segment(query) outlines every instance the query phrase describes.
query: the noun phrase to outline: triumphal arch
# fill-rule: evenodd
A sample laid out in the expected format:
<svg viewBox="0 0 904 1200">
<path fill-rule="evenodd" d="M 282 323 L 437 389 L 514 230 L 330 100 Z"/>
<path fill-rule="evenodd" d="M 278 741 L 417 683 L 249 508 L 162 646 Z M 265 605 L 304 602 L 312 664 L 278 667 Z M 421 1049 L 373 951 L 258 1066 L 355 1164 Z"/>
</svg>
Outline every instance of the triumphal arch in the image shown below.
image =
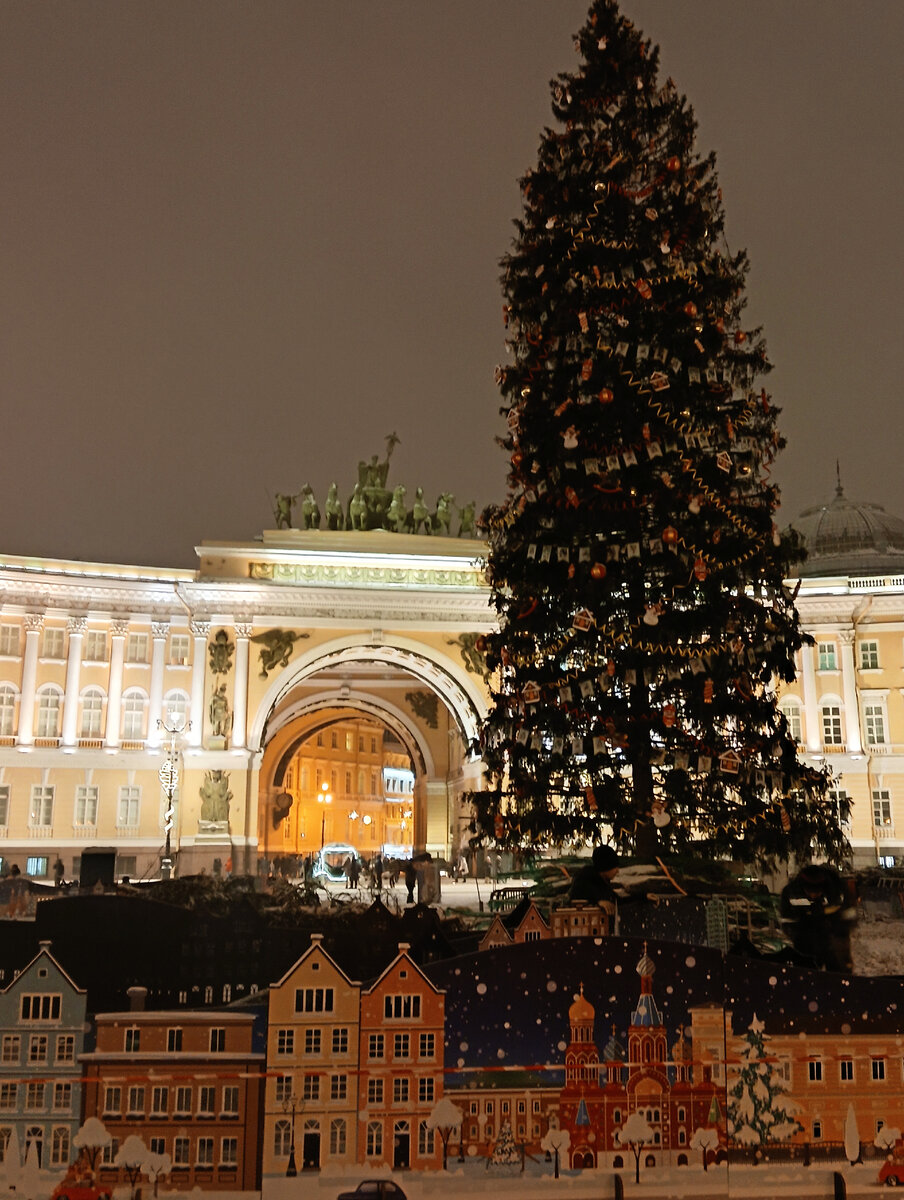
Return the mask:
<svg viewBox="0 0 904 1200">
<path fill-rule="evenodd" d="M 485 547 L 473 532 L 473 505 L 459 510 L 445 494 L 428 510 L 421 494 L 385 488 L 385 463 L 361 464 L 355 493 L 339 503 L 332 488 L 321 512 L 310 491 L 276 498 L 274 527 L 247 544 L 203 542 L 197 570 L 171 570 L 0 555 L 0 863 L 49 877 L 59 857 L 66 877 L 77 877 L 89 850 L 115 856 L 116 875 L 152 877 L 169 861 L 177 874 L 220 871 L 255 872 L 303 862 L 327 845 L 353 846 L 365 860 L 379 854 L 400 858 L 425 851 L 448 860 L 467 842 L 470 813 L 461 796 L 482 784 L 482 764 L 473 747 L 489 699 L 479 639 L 495 620 L 480 562 Z"/>
</svg>

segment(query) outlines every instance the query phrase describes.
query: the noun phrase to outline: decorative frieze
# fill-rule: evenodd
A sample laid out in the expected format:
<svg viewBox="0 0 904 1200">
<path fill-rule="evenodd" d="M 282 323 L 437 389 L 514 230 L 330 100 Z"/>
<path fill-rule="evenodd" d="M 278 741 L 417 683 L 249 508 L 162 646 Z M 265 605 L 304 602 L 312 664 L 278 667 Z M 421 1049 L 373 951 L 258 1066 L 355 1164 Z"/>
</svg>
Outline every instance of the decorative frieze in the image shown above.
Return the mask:
<svg viewBox="0 0 904 1200">
<path fill-rule="evenodd" d="M 475 567 L 455 569 L 387 566 L 360 566 L 323 563 L 284 563 L 250 562 L 249 575 L 252 579 L 296 586 L 312 586 L 429 589 L 482 589 L 486 586 L 482 571 Z"/>
</svg>

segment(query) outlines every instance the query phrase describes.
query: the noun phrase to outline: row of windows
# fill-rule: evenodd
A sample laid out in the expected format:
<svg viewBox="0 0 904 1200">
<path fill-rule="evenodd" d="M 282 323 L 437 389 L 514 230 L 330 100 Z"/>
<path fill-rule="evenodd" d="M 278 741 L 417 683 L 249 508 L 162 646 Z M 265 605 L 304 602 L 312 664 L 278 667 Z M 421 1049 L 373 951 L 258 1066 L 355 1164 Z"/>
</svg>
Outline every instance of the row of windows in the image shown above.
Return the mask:
<svg viewBox="0 0 904 1200">
<path fill-rule="evenodd" d="M 49 1134 L 49 1166 L 54 1167 L 62 1167 L 69 1164 L 71 1156 L 71 1135 L 69 1125 L 53 1126 Z M 36 1147 L 39 1164 L 44 1162 L 44 1148 L 46 1132 L 42 1125 L 32 1125 L 25 1128 L 25 1141 L 24 1154 L 27 1162 L 32 1146 Z M 14 1131 L 12 1127 L 0 1125 L 0 1163 L 4 1162 L 10 1149 Z M 15 1143 L 12 1152 L 16 1157 L 13 1165 L 18 1169 L 20 1148 Z"/>
<path fill-rule="evenodd" d="M 857 647 L 859 666 L 860 670 L 875 670 L 880 668 L 879 655 L 879 645 L 877 640 L 865 640 L 859 642 Z M 839 660 L 835 641 L 818 641 L 817 646 L 817 669 L 821 671 L 837 671 Z"/>
<path fill-rule="evenodd" d="M 46 1109 L 49 1099 L 53 1112 L 68 1112 L 72 1111 L 73 1095 L 73 1083 L 66 1081 L 49 1084 L 45 1081 L 30 1081 L 20 1086 L 17 1082 L 0 1082 L 0 1112 L 14 1113 L 19 1111 L 20 1098 L 24 1094 L 23 1112 L 40 1111 Z"/>
<path fill-rule="evenodd" d="M 53 1061 L 57 1064 L 69 1064 L 75 1062 L 75 1036 L 71 1034 L 59 1035 L 52 1041 L 48 1034 L 31 1034 L 27 1040 L 27 1063 L 35 1065 L 47 1065 L 50 1061 L 50 1052 L 52 1043 L 55 1051 Z M 4 1065 L 17 1065 L 21 1063 L 22 1039 L 18 1034 L 3 1035 L 0 1056 Z"/>
<path fill-rule="evenodd" d="M 354 751 L 355 734 L 349 730 L 343 732 L 337 729 L 333 729 L 329 731 L 330 748 L 339 750 L 341 738 L 343 748 L 347 751 Z M 358 753 L 365 753 L 366 738 L 369 738 L 369 752 L 375 755 L 378 751 L 378 736 L 359 734 L 357 740 Z M 316 734 L 316 747 L 325 747 L 326 732 L 322 730 Z"/>
<path fill-rule="evenodd" d="M 162 1155 L 169 1152 L 174 1170 L 190 1168 L 211 1168 L 215 1166 L 231 1169 L 238 1166 L 238 1137 L 230 1135 L 219 1138 L 219 1158 L 216 1157 L 217 1139 L 211 1136 L 200 1136 L 194 1139 L 184 1135 L 175 1136 L 171 1140 L 160 1135 L 148 1137 L 148 1146 L 152 1154 Z M 113 1167 L 119 1150 L 119 1139 L 115 1138 L 102 1149 L 101 1162 L 104 1167 Z"/>
<path fill-rule="evenodd" d="M 142 1029 L 138 1026 L 132 1026 L 124 1029 L 124 1049 L 126 1053 L 136 1053 L 141 1051 Z M 226 1051 L 226 1031 L 224 1027 L 215 1027 L 210 1029 L 207 1048 L 210 1052 L 219 1053 Z M 167 1028 L 166 1035 L 167 1053 L 181 1052 L 183 1048 L 183 1029 L 179 1027 Z"/>
<path fill-rule="evenodd" d="M 90 663 L 103 663 L 108 661 L 108 635 L 106 631 L 88 630 L 83 634 L 82 651 L 82 661 Z M 58 626 L 49 625 L 44 628 L 40 653 L 42 658 L 60 660 L 66 659 L 66 630 Z M 148 633 L 128 633 L 125 648 L 125 662 L 134 665 L 146 664 L 148 660 L 150 640 Z M 174 633 L 169 636 L 168 664 L 172 666 L 189 666 L 191 649 L 191 635 Z M 21 655 L 22 631 L 20 625 L 2 624 L 0 628 L 0 656 L 17 657 Z"/>
<path fill-rule="evenodd" d="M 31 789 L 28 818 L 28 827 L 33 828 L 47 828 L 53 825 L 56 794 L 55 785 L 33 785 Z M 80 785 L 76 787 L 72 815 L 73 827 L 93 827 L 98 823 L 99 789 L 97 785 Z M 141 787 L 137 785 L 123 785 L 118 790 L 116 814 L 116 827 L 130 828 L 138 825 L 140 819 Z M 11 785 L 0 785 L 0 827 L 8 827 L 11 807 Z M 28 872 L 35 875 L 41 872 Z"/>
<path fill-rule="evenodd" d="M 217 1085 L 205 1085 L 195 1088 L 188 1085 L 181 1086 L 158 1085 L 147 1087 L 143 1085 L 133 1085 L 124 1090 L 120 1085 L 108 1085 L 104 1091 L 103 1115 L 110 1117 L 122 1115 L 124 1098 L 126 1102 L 125 1115 L 131 1117 L 148 1115 L 162 1118 L 172 1116 L 183 1118 L 193 1115 L 204 1118 L 212 1118 L 218 1114 L 223 1117 L 237 1117 L 239 1113 L 239 1087 L 235 1085 L 225 1085 L 220 1089 L 219 1106 L 217 1100 Z"/>
<path fill-rule="evenodd" d="M 35 735 L 44 738 L 60 737 L 64 692 L 57 684 L 47 684 L 39 688 L 35 696 L 36 708 Z M 119 735 L 128 741 L 144 738 L 149 699 L 146 692 L 139 688 L 128 688 L 122 693 Z M 80 695 L 80 711 L 77 725 L 79 738 L 98 738 L 104 735 L 106 696 L 100 687 L 88 687 Z M 15 716 L 18 693 L 13 684 L 3 683 L 0 687 L 0 737 L 14 737 L 16 725 Z M 164 696 L 160 717 L 170 724 L 186 721 L 191 700 L 187 692 L 173 689 Z"/>
<path fill-rule="evenodd" d="M 872 746 L 885 745 L 887 741 L 888 719 L 884 700 L 865 700 L 863 704 L 863 725 L 866 744 Z M 823 744 L 827 746 L 840 746 L 844 744 L 844 735 L 841 703 L 834 700 L 823 700 L 820 705 L 819 714 Z M 789 734 L 799 743 L 803 741 L 802 708 L 800 702 L 793 698 L 784 698 L 779 705 L 788 723 Z"/>
<path fill-rule="evenodd" d="M 387 1035 L 392 1037 L 392 1058 L 398 1060 L 412 1060 L 413 1035 L 407 1032 L 389 1035 L 378 1033 L 368 1034 L 367 1058 L 372 1062 L 386 1059 Z M 332 1007 L 332 989 L 299 989 L 296 993 L 296 1011 L 330 1011 Z M 303 1029 L 303 1054 L 308 1055 L 321 1055 L 325 1043 L 324 1030 L 317 1028 Z M 276 1054 L 286 1056 L 296 1053 L 296 1030 L 292 1028 L 278 1028 L 276 1032 Z M 333 1056 L 347 1054 L 349 1047 L 349 1028 L 343 1026 L 330 1029 L 330 1051 Z M 417 1035 L 418 1058 L 433 1060 L 436 1053 L 436 1035 L 432 1032 L 422 1032 Z M 298 1009 L 299 1003 L 318 1003 L 318 997 L 314 995 L 306 998 L 305 993 L 318 993 L 329 992 L 329 1008 L 324 1010 L 315 1008 Z M 319 1000 L 325 1003 L 325 998 L 321 996 Z M 388 1001 L 399 997 L 387 997 Z"/>
<path fill-rule="evenodd" d="M 884 1057 L 878 1056 L 870 1058 L 870 1079 L 875 1082 L 885 1081 L 887 1077 L 887 1061 Z M 855 1077 L 855 1064 L 853 1058 L 843 1058 L 838 1061 L 838 1078 L 844 1082 L 852 1082 Z M 822 1082 L 827 1079 L 827 1075 L 824 1071 L 825 1064 L 820 1060 L 812 1060 L 807 1063 L 808 1078 L 810 1082 Z M 904 1059 L 901 1064 L 902 1074 L 904 1080 Z"/>
<path fill-rule="evenodd" d="M 347 1154 L 348 1142 L 348 1126 L 345 1118 L 334 1118 L 329 1123 L 329 1152 L 331 1156 L 341 1156 Z M 368 1158 L 379 1159 L 384 1153 L 384 1127 L 382 1121 L 371 1121 L 367 1124 L 365 1136 L 366 1142 L 365 1151 Z M 276 1157 L 288 1157 L 292 1144 L 292 1122 L 287 1119 L 280 1119 L 275 1122 L 273 1148 Z M 423 1121 L 418 1123 L 417 1154 L 425 1158 L 434 1156 L 435 1132 Z M 410 1122 L 404 1120 L 393 1123 L 393 1137 L 410 1135 Z M 309 1118 L 303 1126 L 306 1133 L 320 1133 L 320 1122 Z"/>
</svg>

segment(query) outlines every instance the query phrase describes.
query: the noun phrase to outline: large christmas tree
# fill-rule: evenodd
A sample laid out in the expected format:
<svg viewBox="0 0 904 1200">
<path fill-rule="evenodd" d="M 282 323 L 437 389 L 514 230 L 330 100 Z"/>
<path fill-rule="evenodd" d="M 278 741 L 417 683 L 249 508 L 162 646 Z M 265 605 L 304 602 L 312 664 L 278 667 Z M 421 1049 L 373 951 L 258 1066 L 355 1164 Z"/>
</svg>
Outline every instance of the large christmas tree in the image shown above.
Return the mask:
<svg viewBox="0 0 904 1200">
<path fill-rule="evenodd" d="M 596 0 L 575 44 L 582 66 L 552 82 L 556 128 L 543 131 L 537 164 L 521 181 L 523 209 L 513 250 L 503 261 L 509 362 L 497 371 L 509 431 L 503 441 L 511 462 L 507 500 L 483 514 L 489 542 L 488 573 L 501 626 L 485 645 L 496 683 L 481 743 L 491 787 L 474 797 L 481 829 L 502 844 L 528 846 L 605 838 L 649 855 L 664 838 L 675 848 L 691 840 L 747 859 L 819 852 L 836 859 L 845 849 L 824 774 L 803 764 L 774 698 L 774 681 L 794 678 L 793 656 L 804 640 L 786 576 L 801 556 L 795 541 L 779 534 L 773 519 L 779 496 L 769 471 L 781 443 L 772 402 L 758 380 L 769 368 L 761 332 L 742 324 L 747 256 L 727 250 L 714 157 L 697 153 L 693 112 L 670 80 L 658 81 L 658 54 L 610 0 Z"/>
</svg>

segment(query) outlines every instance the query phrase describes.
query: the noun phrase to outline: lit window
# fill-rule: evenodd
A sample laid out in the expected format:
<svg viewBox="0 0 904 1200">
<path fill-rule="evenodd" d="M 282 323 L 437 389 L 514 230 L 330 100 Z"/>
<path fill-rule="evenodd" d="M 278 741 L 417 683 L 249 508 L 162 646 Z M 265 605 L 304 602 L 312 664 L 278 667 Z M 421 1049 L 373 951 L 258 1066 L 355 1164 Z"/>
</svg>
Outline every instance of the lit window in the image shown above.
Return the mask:
<svg viewBox="0 0 904 1200">
<path fill-rule="evenodd" d="M 61 695 L 59 691 L 49 688 L 45 688 L 39 692 L 37 699 L 38 704 L 36 734 L 40 737 L 52 738 L 59 736 L 60 703 Z"/>
<path fill-rule="evenodd" d="M 881 745 L 886 743 L 886 725 L 885 708 L 882 703 L 872 702 L 864 704 L 864 721 L 867 745 Z"/>
<path fill-rule="evenodd" d="M 864 641 L 860 643 L 860 666 L 862 670 L 878 669 L 879 665 L 878 641 Z"/>
<path fill-rule="evenodd" d="M 80 736 L 84 738 L 96 738 L 102 735 L 103 709 L 104 694 L 99 688 L 86 689 L 82 696 L 82 705 L 80 731 Z"/>
<path fill-rule="evenodd" d="M 18 657 L 20 653 L 20 629 L 19 625 L 3 624 L 0 627 L 0 656 L 14 657 Z"/>
<path fill-rule="evenodd" d="M 89 826 L 95 826 L 97 821 L 98 800 L 99 790 L 97 786 L 79 785 L 76 789 L 74 819 L 73 824 L 78 827 Z"/>
<path fill-rule="evenodd" d="M 16 689 L 11 684 L 2 684 L 0 688 L 0 736 L 9 737 L 13 736 L 15 725 L 15 710 L 17 695 Z"/>
<path fill-rule="evenodd" d="M 105 631 L 87 631 L 84 640 L 84 659 L 88 662 L 105 662 L 107 655 L 107 639 Z"/>
<path fill-rule="evenodd" d="M 125 658 L 126 662 L 130 664 L 145 664 L 148 660 L 148 635 L 145 633 L 132 633 L 128 635 Z"/>
<path fill-rule="evenodd" d="M 823 731 L 823 740 L 825 745 L 842 745 L 842 733 L 841 710 L 839 704 L 823 704 L 821 712 Z"/>
<path fill-rule="evenodd" d="M 31 804 L 29 818 L 29 826 L 33 828 L 51 826 L 53 817 L 54 786 L 33 785 L 31 795 Z"/>
<path fill-rule="evenodd" d="M 837 665 L 835 644 L 831 642 L 820 642 L 817 647 L 818 661 L 818 670 L 823 671 L 832 671 L 837 670 Z"/>
<path fill-rule="evenodd" d="M 141 790 L 139 786 L 124 786 L 119 789 L 117 816 L 117 826 L 121 828 L 126 827 L 136 827 L 139 823 Z"/>
<path fill-rule="evenodd" d="M 42 653 L 42 657 L 59 660 L 65 658 L 65 632 L 62 628 L 54 627 L 47 627 L 44 631 Z"/>
<path fill-rule="evenodd" d="M 144 737 L 145 713 L 147 701 L 143 692 L 138 689 L 129 689 L 122 696 L 122 737 L 128 740 L 138 740 Z"/>
<path fill-rule="evenodd" d="M 190 637 L 186 634 L 172 634 L 170 640 L 170 645 L 169 664 L 175 666 L 185 666 L 189 664 L 190 658 Z"/>
<path fill-rule="evenodd" d="M 873 809 L 873 819 L 874 827 L 889 829 L 892 825 L 892 817 L 890 793 L 887 789 L 872 790 L 871 794 Z"/>
<path fill-rule="evenodd" d="M 800 743 L 802 738 L 801 706 L 797 700 L 788 698 L 782 701 L 780 705 L 780 710 L 788 724 L 788 733 L 795 742 Z"/>
</svg>

